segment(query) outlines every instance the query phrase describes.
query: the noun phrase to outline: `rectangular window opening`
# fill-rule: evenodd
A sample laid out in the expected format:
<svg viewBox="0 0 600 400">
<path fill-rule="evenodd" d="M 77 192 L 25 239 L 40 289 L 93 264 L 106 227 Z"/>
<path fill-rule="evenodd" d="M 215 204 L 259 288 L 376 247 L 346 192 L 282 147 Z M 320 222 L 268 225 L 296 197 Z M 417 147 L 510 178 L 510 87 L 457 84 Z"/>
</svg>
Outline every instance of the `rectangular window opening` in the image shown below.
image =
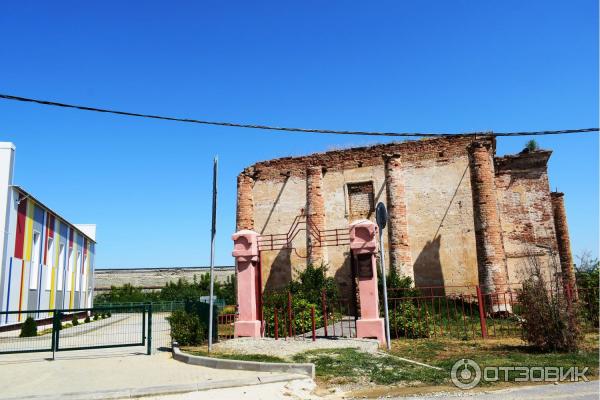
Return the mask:
<svg viewBox="0 0 600 400">
<path fill-rule="evenodd" d="M 65 259 L 65 245 L 60 243 L 59 248 L 59 258 L 58 265 L 57 278 L 58 276 L 57 285 L 57 290 L 62 290 L 63 288 L 64 267 Z"/>
<path fill-rule="evenodd" d="M 347 184 L 350 214 L 350 222 L 361 219 L 370 219 L 373 217 L 375 208 L 374 199 L 374 189 L 372 180 L 367 182 L 351 183 Z"/>
<path fill-rule="evenodd" d="M 77 256 L 75 270 L 76 283 L 75 288 L 76 292 L 81 290 L 81 268 L 80 270 L 81 262 L 81 251 L 77 251 Z"/>
<path fill-rule="evenodd" d="M 41 234 L 35 230 L 33 233 L 33 239 L 31 260 L 30 268 L 31 266 L 30 281 L 30 289 L 34 290 L 38 288 L 38 284 L 40 261 L 41 239 Z"/>
<path fill-rule="evenodd" d="M 47 263 L 46 268 L 47 266 L 46 283 L 46 289 L 47 291 L 51 290 L 52 282 L 52 276 L 54 260 L 54 238 L 49 237 L 48 240 L 46 257 Z"/>
<path fill-rule="evenodd" d="M 69 249 L 67 263 L 67 290 L 72 290 L 73 286 L 73 278 L 72 274 L 73 268 L 73 249 Z"/>
</svg>

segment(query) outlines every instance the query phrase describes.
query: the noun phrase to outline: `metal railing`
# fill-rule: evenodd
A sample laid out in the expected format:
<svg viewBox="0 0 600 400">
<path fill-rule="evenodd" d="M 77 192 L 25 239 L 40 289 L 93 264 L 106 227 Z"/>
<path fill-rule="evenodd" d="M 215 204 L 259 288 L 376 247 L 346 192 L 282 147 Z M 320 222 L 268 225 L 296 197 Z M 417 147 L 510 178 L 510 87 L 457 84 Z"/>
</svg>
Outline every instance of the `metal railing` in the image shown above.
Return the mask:
<svg viewBox="0 0 600 400">
<path fill-rule="evenodd" d="M 356 337 L 356 317 L 353 311 L 353 302 L 345 299 L 335 298 L 328 298 L 324 289 L 317 298 L 310 301 L 301 296 L 295 296 L 289 291 L 265 293 L 262 298 L 262 314 L 263 318 L 262 325 L 263 336 L 278 339 L 283 338 L 300 339 L 304 340 L 309 339 L 316 340 L 317 337 Z"/>
<path fill-rule="evenodd" d="M 522 306 L 519 300 L 520 284 L 500 286 L 494 293 L 483 293 L 479 285 L 463 286 L 440 286 L 394 289 L 388 289 L 388 304 L 390 312 L 390 330 L 393 337 L 415 338 L 448 337 L 463 339 L 478 339 L 522 336 Z M 598 329 L 598 291 L 592 292 L 580 289 L 578 298 L 574 298 L 571 291 L 564 293 L 565 306 L 569 300 L 578 305 L 582 327 L 586 332 Z"/>
<path fill-rule="evenodd" d="M 0 312 L 0 319 L 9 322 L 1 326 L 0 337 L 0 354 L 38 352 L 50 352 L 107 348 L 137 346 L 145 346 L 149 355 L 151 351 L 152 325 L 152 305 L 137 306 L 125 305 L 115 305 L 90 308 L 41 310 L 9 311 Z"/>
</svg>

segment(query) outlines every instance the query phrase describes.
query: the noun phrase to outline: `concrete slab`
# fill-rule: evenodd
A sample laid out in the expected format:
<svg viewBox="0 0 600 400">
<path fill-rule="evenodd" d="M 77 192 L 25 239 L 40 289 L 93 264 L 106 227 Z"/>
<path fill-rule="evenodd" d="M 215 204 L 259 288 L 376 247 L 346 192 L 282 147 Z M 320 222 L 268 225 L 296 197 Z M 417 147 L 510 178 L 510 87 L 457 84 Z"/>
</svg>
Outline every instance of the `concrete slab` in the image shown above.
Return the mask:
<svg viewBox="0 0 600 400">
<path fill-rule="evenodd" d="M 200 366 L 190 365 L 173 360 L 170 353 L 158 353 L 151 356 L 127 354 L 119 354 L 116 350 L 106 349 L 101 351 L 93 351 L 56 353 L 60 356 L 54 361 L 49 361 L 39 354 L 7 355 L 0 357 L 0 376 L 5 384 L 0 392 L 0 399 L 23 399 L 29 397 L 33 399 L 108 398 L 126 398 L 145 395 L 164 395 L 168 393 L 182 393 L 192 390 L 202 390 L 259 384 L 263 381 L 305 379 L 307 376 L 262 372 L 236 371 L 232 378 L 232 371 L 224 370 L 217 370 Z"/>
</svg>

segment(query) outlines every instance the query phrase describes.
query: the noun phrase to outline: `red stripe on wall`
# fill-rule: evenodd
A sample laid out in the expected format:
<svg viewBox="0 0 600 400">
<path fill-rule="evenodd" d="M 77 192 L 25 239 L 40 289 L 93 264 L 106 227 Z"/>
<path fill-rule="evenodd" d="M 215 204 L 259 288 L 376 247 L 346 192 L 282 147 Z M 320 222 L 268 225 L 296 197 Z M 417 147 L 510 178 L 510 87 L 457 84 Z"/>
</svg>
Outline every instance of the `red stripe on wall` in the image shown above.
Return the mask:
<svg viewBox="0 0 600 400">
<path fill-rule="evenodd" d="M 73 229 L 70 229 L 69 236 L 69 248 L 73 248 L 74 231 Z"/>
<path fill-rule="evenodd" d="M 49 237 L 53 238 L 54 237 L 55 225 L 55 217 L 53 214 L 49 214 L 48 231 L 48 233 Z"/>
<path fill-rule="evenodd" d="M 23 259 L 24 244 L 25 232 L 26 212 L 27 208 L 27 199 L 22 199 L 18 205 L 18 210 L 16 231 L 15 246 L 14 257 L 16 258 Z"/>
</svg>

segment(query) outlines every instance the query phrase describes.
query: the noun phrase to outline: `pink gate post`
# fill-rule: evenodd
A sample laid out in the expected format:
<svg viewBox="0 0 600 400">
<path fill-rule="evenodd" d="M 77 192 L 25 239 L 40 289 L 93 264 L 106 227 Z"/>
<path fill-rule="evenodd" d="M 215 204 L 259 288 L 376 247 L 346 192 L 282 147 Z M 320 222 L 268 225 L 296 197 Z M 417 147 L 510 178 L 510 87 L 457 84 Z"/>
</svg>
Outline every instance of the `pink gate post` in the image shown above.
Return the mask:
<svg viewBox="0 0 600 400">
<path fill-rule="evenodd" d="M 378 288 L 376 259 L 377 243 L 376 239 L 378 228 L 374 223 L 368 220 L 360 220 L 350 224 L 350 247 L 356 262 L 359 285 L 360 306 L 361 318 L 356 322 L 357 338 L 376 338 L 382 346 L 386 343 L 384 325 L 384 321 L 379 315 L 379 309 Z"/>
<path fill-rule="evenodd" d="M 237 295 L 239 314 L 238 320 L 234 325 L 234 337 L 253 337 L 257 338 L 261 336 L 261 321 L 258 320 L 257 309 L 257 291 L 256 285 L 257 265 L 259 257 L 258 244 L 258 240 L 259 234 L 250 230 L 241 230 L 232 235 L 234 243 L 234 249 L 232 255 L 236 258 L 237 270 Z"/>
</svg>

